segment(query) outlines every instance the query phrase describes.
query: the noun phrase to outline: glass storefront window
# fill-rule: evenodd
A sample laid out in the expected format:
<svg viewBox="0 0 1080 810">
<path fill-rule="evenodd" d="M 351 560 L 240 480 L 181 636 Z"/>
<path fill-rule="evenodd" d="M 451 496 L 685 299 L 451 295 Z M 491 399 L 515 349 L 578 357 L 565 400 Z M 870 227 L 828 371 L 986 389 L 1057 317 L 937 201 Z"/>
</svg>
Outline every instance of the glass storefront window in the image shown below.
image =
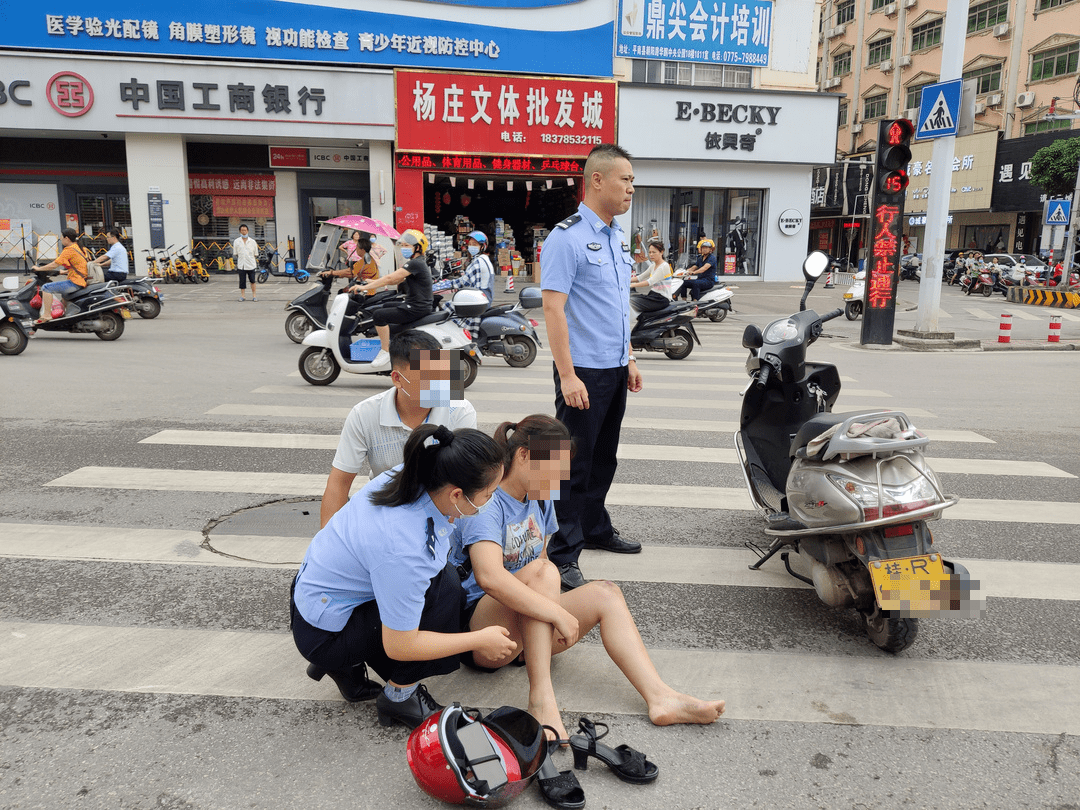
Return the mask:
<svg viewBox="0 0 1080 810">
<path fill-rule="evenodd" d="M 696 255 L 696 243 L 705 236 L 715 242 L 720 274 L 761 275 L 761 225 L 764 191 L 759 189 L 638 188 L 635 192 L 632 214 L 632 231 L 636 242 L 639 234 L 643 241 L 659 237 L 667 246 L 666 255 L 674 268 L 689 267 Z"/>
</svg>

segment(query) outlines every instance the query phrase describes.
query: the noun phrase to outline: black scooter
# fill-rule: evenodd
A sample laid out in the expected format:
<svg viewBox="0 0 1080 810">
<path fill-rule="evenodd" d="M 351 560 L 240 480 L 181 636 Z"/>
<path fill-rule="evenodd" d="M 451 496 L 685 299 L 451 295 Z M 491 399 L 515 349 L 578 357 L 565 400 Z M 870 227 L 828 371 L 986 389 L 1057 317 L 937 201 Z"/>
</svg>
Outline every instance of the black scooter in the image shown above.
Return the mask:
<svg viewBox="0 0 1080 810">
<path fill-rule="evenodd" d="M 29 335 L 33 328 L 33 324 L 29 308 L 21 302 L 13 298 L 4 296 L 0 298 L 0 354 L 9 355 L 17 355 L 24 351 L 29 341 Z M 18 281 L 16 277 L 6 277 L 4 281 L 4 289 L 9 290 L 17 289 Z"/>
<path fill-rule="evenodd" d="M 154 319 L 161 313 L 164 296 L 154 284 L 154 279 L 149 277 L 137 279 L 104 282 L 109 286 L 126 293 L 133 299 L 132 310 L 144 319 Z"/>
<path fill-rule="evenodd" d="M 117 340 L 123 333 L 126 320 L 130 318 L 133 301 L 127 293 L 107 283 L 95 283 L 88 286 L 66 297 L 64 315 L 44 323 L 34 324 L 35 329 L 46 331 L 64 331 L 74 333 L 94 333 L 101 339 L 106 341 Z M 48 282 L 51 276 L 57 275 L 56 271 L 31 270 L 35 277 L 29 280 L 10 297 L 14 300 L 20 301 L 36 320 L 39 316 L 40 296 L 36 307 L 32 302 L 39 294 L 41 285 Z"/>
<path fill-rule="evenodd" d="M 657 351 L 665 353 L 669 358 L 680 360 L 690 356 L 695 342 L 701 344 L 693 324 L 693 320 L 697 313 L 697 305 L 693 303 L 683 303 L 674 302 L 659 311 L 642 313 L 631 330 L 631 346 L 634 351 Z"/>
<path fill-rule="evenodd" d="M 335 277 L 328 274 L 318 277 L 319 285 L 312 287 L 295 298 L 284 307 L 288 314 L 285 321 L 285 331 L 290 340 L 298 344 L 302 343 L 305 337 L 316 329 L 325 329 L 330 299 Z"/>
</svg>

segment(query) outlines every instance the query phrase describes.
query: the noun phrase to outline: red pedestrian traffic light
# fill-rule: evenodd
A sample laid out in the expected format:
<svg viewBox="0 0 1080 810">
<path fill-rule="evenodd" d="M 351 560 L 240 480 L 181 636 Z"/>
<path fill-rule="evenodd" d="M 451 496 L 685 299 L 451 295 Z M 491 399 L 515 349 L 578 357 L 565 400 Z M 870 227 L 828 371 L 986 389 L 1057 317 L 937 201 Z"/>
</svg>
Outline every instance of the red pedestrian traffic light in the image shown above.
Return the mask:
<svg viewBox="0 0 1080 810">
<path fill-rule="evenodd" d="M 914 126 L 909 119 L 897 119 L 880 124 L 876 156 L 877 187 L 879 194 L 878 202 L 896 203 L 901 199 L 908 185 L 907 166 L 911 158 L 910 142 L 914 134 Z"/>
</svg>

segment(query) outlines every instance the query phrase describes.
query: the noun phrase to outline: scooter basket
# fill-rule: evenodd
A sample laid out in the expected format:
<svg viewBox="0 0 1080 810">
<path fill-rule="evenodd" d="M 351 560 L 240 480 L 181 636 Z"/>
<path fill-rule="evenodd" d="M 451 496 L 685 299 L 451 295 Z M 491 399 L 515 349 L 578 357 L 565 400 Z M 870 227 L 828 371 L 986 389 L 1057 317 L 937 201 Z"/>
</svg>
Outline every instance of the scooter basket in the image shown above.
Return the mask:
<svg viewBox="0 0 1080 810">
<path fill-rule="evenodd" d="M 350 346 L 350 359 L 354 362 L 372 362 L 378 354 L 380 349 L 380 341 L 377 339 L 363 339 L 353 342 Z"/>
</svg>

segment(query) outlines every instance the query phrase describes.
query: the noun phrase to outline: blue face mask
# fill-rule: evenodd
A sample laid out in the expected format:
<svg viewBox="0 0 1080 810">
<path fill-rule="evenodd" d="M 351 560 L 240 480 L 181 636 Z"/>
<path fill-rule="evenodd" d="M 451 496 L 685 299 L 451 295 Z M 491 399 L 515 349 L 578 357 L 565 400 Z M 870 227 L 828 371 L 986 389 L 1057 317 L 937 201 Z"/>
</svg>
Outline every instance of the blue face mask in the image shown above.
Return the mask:
<svg viewBox="0 0 1080 810">
<path fill-rule="evenodd" d="M 428 408 L 443 407 L 449 407 L 452 400 L 451 380 L 432 380 L 424 383 L 419 394 L 418 400 L 421 405 Z"/>
<path fill-rule="evenodd" d="M 470 255 L 474 257 L 480 253 L 480 247 L 477 245 L 469 245 L 467 249 Z"/>
<path fill-rule="evenodd" d="M 413 248 L 407 245 L 401 247 L 401 253 L 404 259 L 409 259 L 413 256 L 414 252 Z"/>
</svg>

